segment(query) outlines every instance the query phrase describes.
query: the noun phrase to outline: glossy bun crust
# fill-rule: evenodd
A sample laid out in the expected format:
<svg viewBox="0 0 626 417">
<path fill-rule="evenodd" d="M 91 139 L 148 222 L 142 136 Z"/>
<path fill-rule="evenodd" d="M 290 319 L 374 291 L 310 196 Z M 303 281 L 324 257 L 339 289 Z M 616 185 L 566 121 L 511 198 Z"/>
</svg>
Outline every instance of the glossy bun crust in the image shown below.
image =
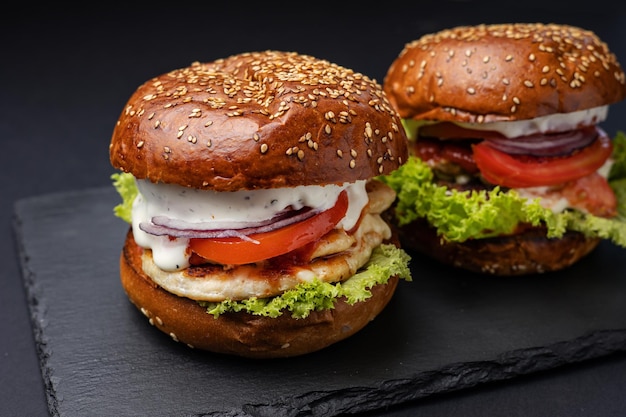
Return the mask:
<svg viewBox="0 0 626 417">
<path fill-rule="evenodd" d="M 553 24 L 493 24 L 495 25 L 462 26 L 427 35 L 407 44 L 389 68 L 384 81 L 384 90 L 402 118 L 481 123 L 486 122 L 523 120 L 556 113 L 566 113 L 614 103 L 626 97 L 625 75 L 615 56 L 593 32 L 570 26 Z"/>
<path fill-rule="evenodd" d="M 593 251 L 600 242 L 600 238 L 589 238 L 578 232 L 567 232 L 563 237 L 550 239 L 546 237 L 546 231 L 541 228 L 534 228 L 518 234 L 507 236 L 470 240 L 460 243 L 452 242 L 442 243 L 433 228 L 427 225 L 423 218 L 399 228 L 399 234 L 403 247 L 408 250 L 422 253 L 444 264 L 475 272 L 499 276 L 525 275 L 555 271 L 569 267 Z"/>
<path fill-rule="evenodd" d="M 113 166 L 133 174 L 136 178 L 218 191 L 229 191 L 352 182 L 391 172 L 407 159 L 406 137 L 397 114 L 388 101 L 379 84 L 366 76 L 327 61 L 291 52 L 265 51 L 237 55 L 207 63 L 199 63 L 158 76 L 140 86 L 128 101 L 114 130 L 110 147 L 110 159 Z"/>
<path fill-rule="evenodd" d="M 350 305 L 340 299 L 332 310 L 314 311 L 307 318 L 299 319 L 292 318 L 288 312 L 276 318 L 257 316 L 242 312 L 221 314 L 217 320 L 193 300 L 174 295 L 157 286 L 152 280 L 143 273 L 141 266 L 142 249 L 136 244 L 129 230 L 120 259 L 121 282 L 131 302 L 149 319 L 150 323 L 174 339 L 197 349 L 252 358 L 274 358 L 298 356 L 319 350 L 355 334 L 377 316 L 391 299 L 398 284 L 398 277 L 392 277 L 387 284 L 377 286 L 371 289 L 372 297 L 362 302 Z"/>
</svg>

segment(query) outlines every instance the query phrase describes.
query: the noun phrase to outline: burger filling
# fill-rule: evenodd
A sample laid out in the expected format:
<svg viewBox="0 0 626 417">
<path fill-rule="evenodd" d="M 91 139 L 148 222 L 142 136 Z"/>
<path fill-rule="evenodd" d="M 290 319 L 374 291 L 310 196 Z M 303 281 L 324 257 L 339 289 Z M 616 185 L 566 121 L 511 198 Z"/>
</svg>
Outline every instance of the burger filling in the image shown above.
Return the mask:
<svg viewBox="0 0 626 417">
<path fill-rule="evenodd" d="M 614 217 L 617 213 L 617 201 L 607 182 L 611 164 L 612 143 L 609 137 L 595 124 L 606 119 L 607 105 L 597 108 L 566 114 L 557 114 L 524 121 L 479 123 L 425 122 L 415 126 L 408 122 L 414 137 L 413 152 L 431 167 L 439 183 L 455 189 L 490 189 L 496 186 L 508 189 L 515 189 L 527 199 L 541 198 L 542 205 L 557 212 L 572 208 L 603 217 Z"/>
<path fill-rule="evenodd" d="M 531 120 L 480 124 L 403 120 L 411 145 L 412 156 L 407 163 L 383 179 L 397 193 L 396 216 L 401 226 L 418 219 L 425 219 L 444 241 L 462 242 L 471 239 L 508 235 L 522 232 L 528 227 L 546 228 L 548 238 L 559 238 L 569 231 L 578 231 L 588 236 L 611 240 L 621 246 L 626 246 L 626 161 L 626 136 L 620 131 L 612 140 L 595 124 L 605 120 L 607 108 L 603 107 L 567 114 L 552 115 Z"/>
<path fill-rule="evenodd" d="M 342 282 L 352 277 L 369 262 L 375 249 L 391 237 L 391 230 L 380 215 L 395 201 L 395 192 L 382 182 L 375 180 L 333 185 L 221 193 L 191 189 L 169 184 L 155 184 L 145 180 L 135 180 L 130 176 L 135 187 L 130 218 L 135 242 L 145 249 L 142 256 L 142 269 L 153 281 L 171 293 L 200 301 L 216 302 L 273 297 L 295 288 L 300 284 L 316 282 L 331 283 Z M 123 196 L 132 194 L 125 190 L 119 175 L 115 185 Z M 221 257 L 237 260 L 230 263 L 222 263 L 212 259 Z M 225 253 L 214 256 L 211 250 L 216 248 Z M 196 246 L 207 251 L 200 254 L 195 251 Z"/>
<path fill-rule="evenodd" d="M 231 242 L 248 242 L 247 250 L 257 250 L 262 244 L 253 236 L 277 230 L 308 220 L 335 207 L 341 195 L 347 196 L 347 206 L 333 225 L 348 230 L 355 226 L 368 200 L 364 180 L 351 184 L 318 186 L 303 186 L 291 188 L 226 192 L 192 189 L 172 184 L 155 184 L 147 180 L 137 180 L 138 194 L 132 206 L 132 224 L 135 240 L 141 246 L 152 250 L 154 262 L 160 269 L 168 271 L 182 270 L 189 266 L 192 253 L 189 248 L 192 239 L 226 240 L 225 246 L 230 250 L 242 250 Z M 242 258 L 251 254 L 241 253 Z"/>
<path fill-rule="evenodd" d="M 295 287 L 299 284 L 313 281 L 330 282 L 343 281 L 351 277 L 369 260 L 373 250 L 392 235 L 390 229 L 380 216 L 381 211 L 389 207 L 396 196 L 387 186 L 381 184 L 372 188 L 369 194 L 375 204 L 367 205 L 360 221 L 354 232 L 339 226 L 304 248 L 297 254 L 293 253 L 250 264 L 224 266 L 216 264 L 203 264 L 172 272 L 162 270 L 153 260 L 154 251 L 145 251 L 143 255 L 143 270 L 160 286 L 177 295 L 205 301 L 239 300 L 255 297 L 264 298 L 277 295 Z"/>
</svg>

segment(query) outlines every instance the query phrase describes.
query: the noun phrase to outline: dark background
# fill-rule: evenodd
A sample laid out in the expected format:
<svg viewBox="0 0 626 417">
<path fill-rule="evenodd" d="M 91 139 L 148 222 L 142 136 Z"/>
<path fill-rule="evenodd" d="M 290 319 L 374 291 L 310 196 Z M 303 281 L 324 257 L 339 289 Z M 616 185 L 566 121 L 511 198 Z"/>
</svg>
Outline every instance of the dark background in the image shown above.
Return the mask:
<svg viewBox="0 0 626 417">
<path fill-rule="evenodd" d="M 250 9 L 236 2 L 200 7 L 195 3 L 180 2 L 104 8 L 92 5 L 90 11 L 57 5 L 31 9 L 17 4 L 13 12 L 3 12 L 0 20 L 0 212 L 2 237 L 0 246 L 0 416 L 47 416 L 46 401 L 11 224 L 15 201 L 28 196 L 109 185 L 112 169 L 108 161 L 108 144 L 114 124 L 125 103 L 137 86 L 151 77 L 199 61 L 211 60 L 239 52 L 268 49 L 292 50 L 324 58 L 363 73 L 381 82 L 391 61 L 397 56 L 404 44 L 428 32 L 465 24 L 521 22 L 567 23 L 594 30 L 608 44 L 622 62 L 626 64 L 626 7 L 598 1 L 581 6 L 574 3 L 442 1 L 408 5 L 382 1 L 373 8 L 362 3 L 352 7 L 325 2 L 270 3 Z M 505 382 L 430 398 L 385 412 L 385 416 L 485 416 L 626 416 L 626 355 L 620 354 Z M 626 102 L 613 106 L 604 127 L 611 135 L 618 129 L 626 129 Z M 68 252 L 66 262 L 74 261 Z"/>
</svg>

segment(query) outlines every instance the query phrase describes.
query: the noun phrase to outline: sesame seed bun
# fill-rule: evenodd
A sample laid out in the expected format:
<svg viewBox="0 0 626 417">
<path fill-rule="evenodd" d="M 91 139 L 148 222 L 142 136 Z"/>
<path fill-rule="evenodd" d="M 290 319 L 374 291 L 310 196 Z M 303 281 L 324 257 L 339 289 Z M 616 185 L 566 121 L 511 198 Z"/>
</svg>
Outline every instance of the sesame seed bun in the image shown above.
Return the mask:
<svg viewBox="0 0 626 417">
<path fill-rule="evenodd" d="M 194 300 L 172 294 L 157 285 L 143 272 L 141 256 L 143 249 L 137 246 L 129 230 L 120 259 L 120 272 L 122 285 L 132 303 L 149 319 L 150 323 L 176 341 L 186 344 L 193 348 L 219 353 L 259 359 L 292 357 L 317 351 L 349 337 L 363 328 L 381 312 L 392 298 L 398 283 L 398 277 L 392 277 L 384 284 L 377 285 L 371 289 L 372 297 L 352 305 L 339 298 L 333 309 L 313 311 L 305 318 L 297 319 L 286 313 L 275 318 L 254 315 L 243 312 L 227 313 L 215 318 Z"/>
<path fill-rule="evenodd" d="M 402 118 L 479 123 L 530 119 L 555 113 L 567 113 L 610 104 L 623 100 L 626 94 L 624 73 L 614 54 L 593 32 L 572 26 L 552 24 L 526 24 L 521 23 L 456 27 L 427 35 L 407 44 L 390 67 L 384 81 L 385 91 Z"/>
<path fill-rule="evenodd" d="M 140 86 L 129 100 L 116 125 L 110 147 L 110 159 L 114 167 L 133 174 L 136 178 L 218 191 L 229 191 L 352 182 L 391 172 L 407 159 L 407 151 L 398 116 L 382 92 L 381 86 L 367 76 L 326 61 L 291 52 L 266 51 L 240 54 L 208 63 L 199 63 L 158 76 Z"/>
</svg>

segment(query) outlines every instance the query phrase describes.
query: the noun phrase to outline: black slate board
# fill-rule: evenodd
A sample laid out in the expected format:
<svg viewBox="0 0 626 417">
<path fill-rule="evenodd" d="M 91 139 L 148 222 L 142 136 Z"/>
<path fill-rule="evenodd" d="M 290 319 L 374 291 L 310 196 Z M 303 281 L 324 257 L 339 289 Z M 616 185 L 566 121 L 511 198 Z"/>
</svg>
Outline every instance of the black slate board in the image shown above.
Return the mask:
<svg viewBox="0 0 626 417">
<path fill-rule="evenodd" d="M 198 416 L 329 416 L 373 410 L 445 392 L 509 378 L 626 350 L 626 251 L 606 243 L 574 267 L 557 273 L 515 278 L 498 278 L 457 271 L 416 256 L 412 260 L 413 282 L 402 282 L 395 296 L 383 313 L 355 336 L 319 352 L 297 358 L 274 360 L 248 360 L 189 349 L 151 327 L 125 296 L 118 279 L 118 259 L 127 225 L 112 215 L 112 208 L 119 200 L 112 186 L 29 198 L 15 203 L 15 230 L 50 412 L 55 416 Z"/>
</svg>

